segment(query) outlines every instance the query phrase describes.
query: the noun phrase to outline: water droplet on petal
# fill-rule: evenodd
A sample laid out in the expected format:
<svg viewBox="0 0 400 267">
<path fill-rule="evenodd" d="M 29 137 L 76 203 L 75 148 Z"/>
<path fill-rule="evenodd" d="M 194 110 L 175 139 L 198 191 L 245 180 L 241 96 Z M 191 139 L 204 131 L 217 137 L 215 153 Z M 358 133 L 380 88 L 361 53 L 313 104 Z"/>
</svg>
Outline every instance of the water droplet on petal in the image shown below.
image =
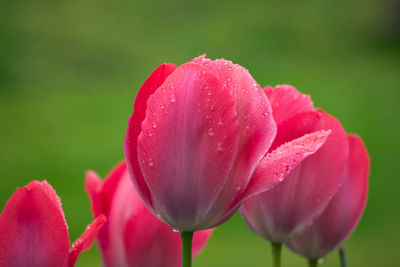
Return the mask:
<svg viewBox="0 0 400 267">
<path fill-rule="evenodd" d="M 154 165 L 153 160 L 150 158 L 148 161 L 148 165 L 151 167 Z"/>
<path fill-rule="evenodd" d="M 164 104 L 161 104 L 160 108 L 162 109 L 166 109 L 165 108 Z"/>
<path fill-rule="evenodd" d="M 173 93 L 170 97 L 170 99 L 171 103 L 175 103 L 176 102 L 176 98 L 174 94 Z"/>
<path fill-rule="evenodd" d="M 210 136 L 214 136 L 215 133 L 214 132 L 213 128 L 209 128 L 208 131 L 208 135 Z"/>
<path fill-rule="evenodd" d="M 153 121 L 152 126 L 154 129 L 158 127 L 157 126 L 156 122 L 154 122 Z"/>
<path fill-rule="evenodd" d="M 223 149 L 222 145 L 223 144 L 219 143 L 217 145 L 217 151 L 222 151 Z"/>
<path fill-rule="evenodd" d="M 174 233 L 179 233 L 179 230 L 173 227 L 171 227 L 171 231 Z"/>
</svg>

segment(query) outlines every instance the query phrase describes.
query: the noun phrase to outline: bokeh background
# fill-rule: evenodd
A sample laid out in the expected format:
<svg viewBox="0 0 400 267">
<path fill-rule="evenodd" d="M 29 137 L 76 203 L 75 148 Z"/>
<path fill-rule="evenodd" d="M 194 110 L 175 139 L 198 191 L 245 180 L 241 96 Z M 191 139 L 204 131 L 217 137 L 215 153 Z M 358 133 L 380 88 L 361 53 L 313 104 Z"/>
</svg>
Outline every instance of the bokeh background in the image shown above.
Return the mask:
<svg viewBox="0 0 400 267">
<path fill-rule="evenodd" d="M 211 58 L 225 58 L 245 66 L 262 86 L 286 83 L 294 85 L 303 92 L 311 95 L 314 103 L 340 119 L 347 131 L 360 134 L 365 141 L 372 159 L 368 205 L 360 225 L 346 244 L 349 266 L 399 266 L 400 176 L 398 171 L 400 126 L 398 105 L 400 98 L 400 6 L 398 1 L 383 0 L 289 1 L 249 1 L 214 0 L 196 1 L 58 0 L 17 0 L 1 2 L 0 14 L 0 209 L 17 187 L 25 185 L 32 179 L 47 179 L 61 196 L 72 240 L 76 239 L 91 220 L 89 205 L 83 186 L 84 171 L 91 168 L 104 176 L 112 166 L 123 158 L 122 146 L 124 134 L 138 88 L 159 64 L 165 62 L 183 63 L 205 52 Z M 216 230 L 204 252 L 195 261 L 193 266 L 271 266 L 270 246 L 249 230 L 237 213 L 234 218 Z M 91 250 L 83 253 L 76 266 L 102 266 L 97 246 Z M 283 266 L 306 266 L 306 261 L 287 250 L 283 250 Z M 322 266 L 338 266 L 337 254 L 333 252 Z"/>
</svg>

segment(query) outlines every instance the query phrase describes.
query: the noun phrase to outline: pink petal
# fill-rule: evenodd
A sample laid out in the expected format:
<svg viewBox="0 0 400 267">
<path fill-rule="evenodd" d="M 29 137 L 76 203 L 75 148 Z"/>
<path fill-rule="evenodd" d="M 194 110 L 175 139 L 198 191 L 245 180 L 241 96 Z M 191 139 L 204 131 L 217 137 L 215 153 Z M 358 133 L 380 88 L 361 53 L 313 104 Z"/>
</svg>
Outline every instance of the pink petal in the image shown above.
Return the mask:
<svg viewBox="0 0 400 267">
<path fill-rule="evenodd" d="M 198 254 L 202 252 L 202 251 L 205 247 L 214 229 L 206 229 L 208 230 L 196 231 L 193 236 L 193 240 L 192 249 L 193 257 L 197 256 Z"/>
<path fill-rule="evenodd" d="M 282 122 L 300 113 L 315 110 L 315 109 L 309 95 L 305 95 L 300 93 L 297 89 L 289 85 L 279 85 L 272 90 L 268 89 L 264 89 L 272 106 L 274 118 L 278 125 Z"/>
<path fill-rule="evenodd" d="M 86 178 L 86 189 L 90 196 L 97 194 L 101 195 L 97 204 L 92 197 L 93 207 L 100 206 L 99 210 L 94 210 L 95 217 L 101 214 L 109 214 L 111 202 L 118 185 L 123 176 L 126 175 L 127 169 L 125 162 L 120 162 L 110 171 L 106 178 L 104 182 L 100 180 L 100 179 L 96 173 L 92 171 L 88 172 Z M 90 183 L 92 183 L 97 187 L 95 192 L 93 194 L 93 189 L 90 188 Z"/>
<path fill-rule="evenodd" d="M 1 266 L 31 266 L 35 267 L 66 266 L 68 260 L 69 242 L 69 238 L 66 224 L 60 201 L 53 188 L 46 182 L 33 181 L 26 186 L 17 190 L 8 201 L 3 211 L 0 216 L 0 260 Z"/>
<path fill-rule="evenodd" d="M 136 244 L 134 245 L 139 247 L 138 242 L 143 242 L 136 239 L 134 235 L 125 236 L 127 226 L 132 218 L 135 218 L 139 221 L 144 219 L 140 216 L 145 212 L 153 217 L 147 209 L 138 195 L 130 178 L 127 172 L 121 174 L 121 177 L 111 198 L 110 205 L 110 209 L 108 215 L 108 221 L 101 233 L 107 234 L 107 239 L 108 243 L 104 244 L 101 244 L 105 240 L 99 240 L 102 247 L 104 247 L 103 256 L 106 263 L 110 266 L 127 266 L 130 255 L 127 254 L 132 252 L 126 246 L 126 238 L 127 238 Z M 152 225 L 148 224 L 148 228 L 154 230 Z M 143 228 L 135 230 L 142 231 L 147 231 Z M 107 177 L 106 183 L 109 181 Z"/>
<path fill-rule="evenodd" d="M 306 158 L 318 151 L 320 148 L 326 141 L 331 131 L 329 130 L 326 131 L 323 130 L 308 134 L 280 146 L 276 149 L 265 156 L 258 165 L 246 190 L 242 200 L 244 200 L 250 197 L 268 190 L 283 180 L 291 171 L 296 166 Z"/>
<path fill-rule="evenodd" d="M 264 155 L 270 146 L 276 134 L 276 125 L 272 116 L 272 111 L 267 98 L 264 92 L 245 68 L 224 59 L 211 60 L 201 56 L 191 61 L 207 68 L 222 81 L 224 87 L 232 93 L 236 105 L 236 109 L 238 116 L 240 137 L 235 161 L 228 179 L 217 201 L 214 205 L 201 229 L 205 229 L 211 226 L 211 222 L 218 226 L 218 221 L 227 214 L 240 199 L 240 197 L 244 192 L 257 164 Z"/>
<path fill-rule="evenodd" d="M 93 242 L 96 237 L 98 232 L 105 223 L 107 218 L 103 215 L 99 215 L 89 226 L 88 225 L 84 233 L 75 241 L 69 254 L 69 267 L 73 267 L 80 253 L 90 248 Z"/>
<path fill-rule="evenodd" d="M 175 70 L 149 99 L 146 117 L 142 124 L 142 131 L 138 140 L 138 154 L 140 166 L 155 202 L 161 219 L 181 230 L 190 231 L 196 229 L 216 199 L 226 181 L 234 159 L 239 138 L 237 117 L 234 100 L 229 91 L 223 88 L 218 79 L 205 68 L 195 64 L 187 63 Z"/>
<path fill-rule="evenodd" d="M 269 190 L 281 182 L 290 172 L 297 165 L 304 159 L 316 152 L 326 141 L 330 133 L 330 130 L 326 130 L 304 135 L 304 136 L 282 145 L 273 151 L 267 154 L 260 162 L 256 169 L 248 186 L 241 199 L 239 199 L 231 209 L 220 221 L 224 222 L 229 219 L 236 211 L 243 202 L 247 199 L 263 192 Z M 246 211 L 242 211 L 243 214 Z"/>
<path fill-rule="evenodd" d="M 125 227 L 124 238 L 125 236 L 125 252 L 128 262 L 127 266 L 141 266 L 156 267 L 160 266 L 171 267 L 181 266 L 180 242 L 179 233 L 172 233 L 170 226 L 167 225 L 159 220 L 145 209 L 141 209 L 140 211 L 136 212 L 134 216 L 131 216 Z"/>
<path fill-rule="evenodd" d="M 342 245 L 344 241 L 348 238 L 355 228 L 359 221 L 366 205 L 369 169 L 369 160 L 368 153 L 360 137 L 349 134 L 349 158 L 347 174 L 338 192 L 330 202 L 328 206 L 314 224 L 302 234 L 294 239 L 289 243 L 289 247 L 298 253 L 308 258 L 317 259 L 322 257 Z"/>
<path fill-rule="evenodd" d="M 138 92 L 134 104 L 134 110 L 133 114 L 129 119 L 129 123 L 124 142 L 124 153 L 130 175 L 137 189 L 139 194 L 148 208 L 152 210 L 152 201 L 149 190 L 144 179 L 139 165 L 138 158 L 137 143 L 138 137 L 142 130 L 141 126 L 144 119 L 145 119 L 147 106 L 147 101 L 152 94 L 156 91 L 158 87 L 162 85 L 165 80 L 177 67 L 173 64 L 162 64 L 156 69 L 141 87 Z"/>
<path fill-rule="evenodd" d="M 267 96 L 272 92 L 273 88 L 272 87 L 268 85 L 269 86 L 267 86 L 263 89 Z"/>
<path fill-rule="evenodd" d="M 89 196 L 90 196 L 92 207 L 93 212 L 96 216 L 105 212 L 105 208 L 103 202 L 103 200 L 101 194 L 100 195 L 103 185 L 103 183 L 97 173 L 93 171 L 87 171 L 85 175 L 85 189 Z"/>
<path fill-rule="evenodd" d="M 127 256 L 128 262 L 127 266 L 136 267 L 144 266 L 149 267 L 157 267 L 161 266 L 166 267 L 174 267 L 181 266 L 181 245 L 180 234 L 172 231 L 171 227 L 159 220 L 146 209 L 143 209 L 135 215 L 131 217 L 125 227 L 125 253 Z M 194 233 L 192 251 L 193 253 L 193 257 L 197 256 L 205 246 L 213 230 L 197 231 Z"/>
<path fill-rule="evenodd" d="M 273 242 L 284 243 L 303 230 L 314 220 L 319 216 L 338 189 L 343 178 L 348 152 L 347 136 L 339 122 L 331 116 L 321 111 L 302 113 L 287 120 L 279 125 L 277 137 L 272 147 L 277 147 L 286 142 L 308 133 L 320 130 L 332 130 L 325 144 L 314 154 L 307 158 L 294 168 L 284 181 L 268 191 L 249 199 L 243 204 L 242 213 L 250 228 L 260 236 Z"/>
<path fill-rule="evenodd" d="M 106 180 L 103 182 L 99 177 L 94 171 L 88 171 L 86 174 L 85 184 L 85 188 L 91 200 L 91 204 L 93 213 L 95 217 L 103 214 L 109 217 L 111 207 L 115 192 L 123 176 L 124 175 L 128 176 L 125 162 L 121 162 L 114 167 L 107 176 Z M 105 251 L 108 251 L 110 246 L 109 233 L 109 228 L 107 222 L 106 224 L 99 232 L 97 237 L 99 241 L 100 248 L 103 253 L 108 253 Z M 134 187 L 131 181 L 130 186 Z"/>
</svg>

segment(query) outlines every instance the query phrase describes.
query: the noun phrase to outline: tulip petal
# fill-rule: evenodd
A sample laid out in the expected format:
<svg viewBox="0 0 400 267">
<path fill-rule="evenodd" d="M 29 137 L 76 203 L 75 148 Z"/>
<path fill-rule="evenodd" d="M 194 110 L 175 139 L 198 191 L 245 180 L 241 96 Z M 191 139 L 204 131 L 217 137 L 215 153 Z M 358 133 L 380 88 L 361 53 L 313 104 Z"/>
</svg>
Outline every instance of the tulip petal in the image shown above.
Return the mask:
<svg viewBox="0 0 400 267">
<path fill-rule="evenodd" d="M 124 152 L 125 158 L 128 164 L 128 170 L 131 176 L 136 178 L 132 179 L 138 192 L 145 204 L 148 208 L 154 210 L 152 206 L 152 199 L 148 188 L 141 171 L 138 160 L 137 141 L 139 135 L 142 129 L 141 126 L 146 114 L 147 105 L 147 101 L 151 95 L 155 92 L 157 88 L 163 84 L 165 80 L 177 67 L 173 64 L 162 64 L 156 69 L 141 87 L 138 92 L 134 104 L 134 111 L 129 120 L 128 128 L 125 136 L 124 147 Z"/>
<path fill-rule="evenodd" d="M 144 218 L 137 218 L 145 212 L 152 216 L 145 206 L 137 193 L 131 180 L 127 172 L 121 174 L 109 204 L 108 219 L 107 225 L 99 232 L 103 235 L 106 235 L 108 243 L 104 243 L 105 240 L 98 240 L 103 243 L 102 248 L 104 259 L 107 265 L 112 266 L 126 266 L 130 256 L 126 253 L 132 253 L 126 250 L 125 245 L 125 238 L 126 226 L 131 218 L 136 218 L 139 220 L 144 220 Z M 139 242 L 133 235 L 126 238 L 132 239 L 135 244 Z M 114 174 L 105 180 L 105 186 L 108 181 L 112 182 Z M 146 231 L 143 229 L 139 229 L 141 230 Z"/>
<path fill-rule="evenodd" d="M 73 243 L 72 248 L 69 254 L 69 267 L 73 267 L 80 253 L 90 248 L 99 231 L 106 221 L 106 217 L 104 215 L 100 215 L 89 225 L 87 227 L 84 233 Z"/>
<path fill-rule="evenodd" d="M 103 201 L 101 197 L 101 192 L 103 185 L 103 183 L 97 173 L 93 171 L 87 171 L 85 175 L 85 189 L 89 196 L 90 196 L 92 207 L 93 212 L 96 216 L 105 212 Z"/>
<path fill-rule="evenodd" d="M 256 195 L 271 189 L 283 180 L 291 171 L 296 166 L 303 160 L 319 150 L 321 146 L 325 143 L 331 131 L 327 130 L 328 131 L 319 131 L 309 134 L 307 134 L 299 138 L 280 146 L 276 149 L 265 156 L 260 162 L 256 169 L 248 186 L 241 199 L 239 199 L 231 209 L 220 221 L 224 222 L 232 216 L 244 201 Z"/>
<path fill-rule="evenodd" d="M 319 216 L 338 189 L 345 173 L 345 168 L 348 152 L 348 145 L 346 133 L 338 121 L 330 115 L 320 111 L 313 111 L 299 114 L 281 123 L 279 127 L 277 136 L 271 149 L 274 149 L 282 144 L 305 134 L 319 130 L 328 130 L 332 131 L 324 145 L 315 153 L 304 160 L 292 170 L 283 182 L 277 185 L 272 189 L 247 200 L 243 205 L 242 213 L 250 228 L 260 236 L 274 242 L 282 243 L 286 242 L 302 231 L 314 220 Z"/>
<path fill-rule="evenodd" d="M 259 163 L 246 190 L 242 201 L 250 197 L 263 192 L 271 188 L 283 180 L 293 169 L 296 166 L 303 160 L 314 153 L 319 150 L 321 146 L 325 143 L 331 131 L 329 130 L 325 131 L 323 130 L 308 134 L 280 146 L 272 152 L 268 153 Z"/>
<path fill-rule="evenodd" d="M 127 258 L 127 266 L 141 266 L 156 267 L 161 266 L 170 267 L 181 266 L 180 243 L 179 233 L 173 233 L 170 227 L 157 219 L 154 215 L 142 209 L 142 210 L 130 217 L 125 226 L 125 230 L 123 234 L 125 242 L 125 249 L 124 251 Z"/>
<path fill-rule="evenodd" d="M 142 131 L 138 139 L 138 153 L 139 163 L 145 179 L 150 188 L 161 219 L 180 230 L 189 231 L 194 230 L 215 201 L 218 195 L 226 181 L 234 160 L 239 137 L 237 115 L 234 100 L 229 91 L 222 88 L 219 80 L 205 68 L 191 63 L 186 63 L 174 71 L 157 91 L 149 98 L 146 117 L 142 124 Z"/>
<path fill-rule="evenodd" d="M 267 95 L 273 110 L 273 115 L 275 120 L 278 126 L 282 122 L 300 113 L 311 111 L 315 110 L 315 109 L 309 95 L 302 94 L 295 88 L 289 85 L 280 85 L 271 90 L 267 87 L 267 89 L 264 89 Z"/>
<path fill-rule="evenodd" d="M 161 266 L 166 267 L 172 267 L 181 266 L 181 245 L 180 234 L 172 231 L 170 226 L 158 220 L 156 217 L 146 210 L 142 210 L 136 215 L 131 217 L 125 227 L 125 252 L 128 262 L 127 266 L 136 266 L 157 267 Z M 193 238 L 192 253 L 193 257 L 197 256 L 203 249 L 212 233 L 213 229 L 194 232 Z"/>
<path fill-rule="evenodd" d="M 198 254 L 202 252 L 202 251 L 206 245 L 214 229 L 209 229 L 205 230 L 199 231 L 194 232 L 193 238 L 192 251 L 193 257 L 197 256 Z"/>
<path fill-rule="evenodd" d="M 236 105 L 236 109 L 238 116 L 240 136 L 236 158 L 231 171 L 230 177 L 227 181 L 217 201 L 214 205 L 203 225 L 201 225 L 201 229 L 205 229 L 211 226 L 209 222 L 215 221 L 215 218 L 220 218 L 226 215 L 227 212 L 232 209 L 234 204 L 241 199 L 240 197 L 246 189 L 247 185 L 256 166 L 271 145 L 276 133 L 276 125 L 273 119 L 271 107 L 265 94 L 261 88 L 245 68 L 224 59 L 211 60 L 201 56 L 191 61 L 207 68 L 223 82 L 223 87 L 229 90 L 233 95 Z"/>
<path fill-rule="evenodd" d="M 68 260 L 69 246 L 70 243 L 66 224 L 60 201 L 53 188 L 46 182 L 33 181 L 26 186 L 17 190 L 8 201 L 3 211 L 0 216 L 0 260 L 1 266 L 26 266 L 41 267 L 66 266 Z"/>
<path fill-rule="evenodd" d="M 299 236 L 295 238 L 289 243 L 289 247 L 296 252 L 308 258 L 315 259 L 319 259 L 335 249 L 341 246 L 354 230 L 360 219 L 366 204 L 369 169 L 369 160 L 368 153 L 360 137 L 349 134 L 349 157 L 347 173 L 338 192 L 315 223 Z"/>
<path fill-rule="evenodd" d="M 91 198 L 93 212 L 97 217 L 101 214 L 108 214 L 110 209 L 110 205 L 116 189 L 123 175 L 127 170 L 125 162 L 121 162 L 112 169 L 107 176 L 109 178 L 103 182 L 96 172 L 92 171 L 86 172 L 85 185 L 85 189 Z"/>
</svg>

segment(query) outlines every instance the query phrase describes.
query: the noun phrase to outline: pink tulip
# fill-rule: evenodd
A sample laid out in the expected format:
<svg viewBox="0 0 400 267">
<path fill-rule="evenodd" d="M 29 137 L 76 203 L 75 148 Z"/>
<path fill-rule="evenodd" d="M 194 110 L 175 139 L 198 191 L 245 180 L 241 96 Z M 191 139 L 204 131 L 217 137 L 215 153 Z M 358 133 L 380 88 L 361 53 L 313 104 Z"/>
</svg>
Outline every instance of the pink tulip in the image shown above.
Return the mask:
<svg viewBox="0 0 400 267">
<path fill-rule="evenodd" d="M 99 230 L 105 222 L 105 216 L 101 215 L 95 219 L 93 223 L 87 227 L 85 231 L 77 241 L 72 246 L 70 251 L 70 243 L 67 226 L 61 204 L 60 200 L 53 188 L 46 182 L 32 181 L 26 186 L 17 190 L 8 201 L 3 211 L 0 216 L 0 266 L 5 267 L 23 266 L 38 267 L 73 267 L 79 255 L 83 251 L 89 249 Z"/>
<path fill-rule="evenodd" d="M 149 212 L 137 194 L 127 172 L 125 163 L 119 163 L 111 172 L 104 181 L 101 181 L 97 174 L 92 171 L 87 172 L 86 177 L 86 189 L 91 199 L 93 212 L 95 216 L 102 213 L 107 215 L 108 221 L 99 233 L 98 238 L 105 266 L 112 267 L 157 267 L 161 266 L 166 267 L 181 267 L 181 247 L 179 234 L 172 231 L 171 227 L 162 222 Z M 193 253 L 195 255 L 199 253 L 205 246 L 213 230 L 198 231 L 194 234 Z"/>
<path fill-rule="evenodd" d="M 338 189 L 344 175 L 348 153 L 348 143 L 346 134 L 339 121 L 321 110 L 315 110 L 309 97 L 301 94 L 294 88 L 290 86 L 278 86 L 273 90 L 267 86 L 265 90 L 269 98 L 278 127 L 277 135 L 270 150 L 280 145 L 305 134 L 320 130 L 330 130 L 331 134 L 320 150 L 303 161 L 293 169 L 283 182 L 272 189 L 246 201 L 241 208 L 241 213 L 249 227 L 259 236 L 274 243 L 285 243 L 305 229 L 325 208 Z M 254 176 L 262 176 L 268 157 L 268 153 L 257 167 Z"/>
<path fill-rule="evenodd" d="M 295 238 L 288 244 L 291 249 L 300 254 L 308 258 L 313 260 L 321 258 L 330 252 L 341 246 L 354 230 L 360 219 L 366 204 L 368 183 L 369 165 L 369 159 L 367 151 L 360 137 L 349 134 L 349 160 L 347 164 L 347 173 L 338 192 L 315 223 L 299 236 Z"/>
<path fill-rule="evenodd" d="M 134 105 L 134 114 L 130 117 L 124 145 L 124 152 L 129 172 L 139 194 L 148 209 L 161 220 L 183 232 L 190 232 L 214 227 L 221 224 L 230 218 L 246 198 L 269 189 L 282 180 L 286 169 L 280 167 L 284 164 L 294 166 L 301 160 L 316 151 L 324 143 L 329 132 L 321 131 L 280 148 L 279 153 L 271 153 L 266 164 L 269 171 L 262 177 L 251 179 L 254 169 L 273 142 L 276 132 L 276 126 L 271 113 L 271 108 L 265 94 L 246 69 L 229 61 L 221 59 L 213 61 L 201 56 L 178 67 L 172 64 L 164 64 L 158 67 L 139 90 Z"/>
</svg>

